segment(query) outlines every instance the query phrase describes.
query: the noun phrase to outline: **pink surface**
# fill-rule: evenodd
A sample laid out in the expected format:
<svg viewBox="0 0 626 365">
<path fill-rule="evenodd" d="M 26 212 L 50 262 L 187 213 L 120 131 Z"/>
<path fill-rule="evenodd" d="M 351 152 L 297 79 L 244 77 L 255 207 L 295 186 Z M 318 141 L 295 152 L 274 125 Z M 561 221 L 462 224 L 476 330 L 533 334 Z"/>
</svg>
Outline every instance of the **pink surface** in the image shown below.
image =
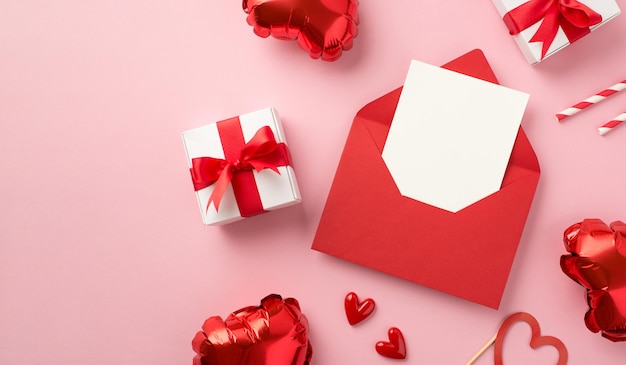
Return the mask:
<svg viewBox="0 0 626 365">
<path fill-rule="evenodd" d="M 622 15 L 535 67 L 527 64 L 489 0 L 470 2 L 362 1 L 360 33 L 352 49 L 333 64 L 311 59 L 294 44 L 254 36 L 238 1 L 116 2 L 62 0 L 53 3 L 24 0 L 0 4 L 0 258 L 0 364 L 192 364 L 191 340 L 208 315 L 225 315 L 272 292 L 297 298 L 310 321 L 315 364 L 390 364 L 403 362 L 380 357 L 373 348 L 392 325 L 403 330 L 410 364 L 464 364 L 496 331 L 501 321 L 512 312 L 527 311 L 537 318 L 544 334 L 560 337 L 569 349 L 571 364 L 621 364 L 626 356 L 626 345 L 613 343 L 586 330 L 584 290 L 561 273 L 558 261 L 563 252 L 562 232 L 571 224 L 587 217 L 624 221 L 626 127 L 600 138 L 595 128 L 625 110 L 626 92 L 561 123 L 554 122 L 554 113 L 591 94 L 624 78 L 626 18 Z M 435 64 L 444 63 L 474 48 L 482 48 L 502 84 L 532 94 L 523 125 L 542 165 L 542 175 L 500 309 L 496 311 L 312 251 L 310 247 L 353 115 L 365 104 L 402 84 L 411 58 Z M 281 115 L 303 197 L 302 204 L 223 227 L 203 227 L 190 180 L 180 135 L 183 130 L 269 106 L 275 106 Z M 530 353 L 522 325 L 505 342 L 506 364 L 534 364 L 524 356 L 540 356 L 553 363 L 557 355 L 548 349 Z M 374 315 L 356 327 L 348 326 L 342 303 L 348 291 L 377 300 Z M 477 364 L 493 364 L 493 348 Z M 624 11 L 626 0 L 617 0 Z"/>
</svg>

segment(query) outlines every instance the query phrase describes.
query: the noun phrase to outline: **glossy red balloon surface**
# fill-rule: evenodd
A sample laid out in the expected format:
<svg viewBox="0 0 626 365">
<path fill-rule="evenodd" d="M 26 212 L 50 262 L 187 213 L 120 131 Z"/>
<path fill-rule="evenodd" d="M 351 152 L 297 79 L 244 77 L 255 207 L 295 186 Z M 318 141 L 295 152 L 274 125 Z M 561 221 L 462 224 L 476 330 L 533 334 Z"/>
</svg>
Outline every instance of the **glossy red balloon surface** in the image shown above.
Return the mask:
<svg viewBox="0 0 626 365">
<path fill-rule="evenodd" d="M 276 38 L 284 40 L 296 40 L 301 48 L 309 53 L 312 58 L 320 58 L 326 61 L 335 61 L 340 57 L 343 50 L 348 50 L 352 48 L 353 38 L 357 36 L 358 30 L 357 26 L 359 21 L 357 9 L 359 0 L 243 0 L 243 9 L 248 14 L 247 22 L 254 27 L 254 32 L 258 35 L 265 38 L 271 35 Z"/>
<path fill-rule="evenodd" d="M 619 221 L 614 222 L 609 226 L 599 219 L 587 219 L 573 225 L 564 232 L 565 247 L 571 253 L 561 257 L 561 268 L 569 277 L 587 289 L 587 300 L 589 309 L 585 316 L 585 322 L 588 328 L 595 333 L 601 331 L 603 336 L 613 341 L 626 341 L 626 224 Z"/>
<path fill-rule="evenodd" d="M 312 349 L 308 337 L 309 328 L 307 319 L 301 312 L 297 300 L 292 298 L 282 299 L 280 295 L 272 294 L 261 300 L 260 306 L 250 306 L 235 311 L 224 320 L 218 316 L 211 317 L 205 321 L 202 330 L 198 332 L 192 342 L 192 348 L 197 354 L 193 360 L 193 365 L 308 365 L 312 356 Z"/>
</svg>

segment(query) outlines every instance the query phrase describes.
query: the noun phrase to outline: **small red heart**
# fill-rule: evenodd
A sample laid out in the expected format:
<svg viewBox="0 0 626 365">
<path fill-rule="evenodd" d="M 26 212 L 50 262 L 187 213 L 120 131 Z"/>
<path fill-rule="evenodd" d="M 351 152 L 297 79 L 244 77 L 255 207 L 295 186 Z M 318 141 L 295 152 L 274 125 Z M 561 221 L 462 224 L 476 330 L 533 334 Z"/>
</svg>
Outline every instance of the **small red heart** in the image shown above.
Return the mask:
<svg viewBox="0 0 626 365">
<path fill-rule="evenodd" d="M 555 337 L 551 336 L 541 336 L 539 323 L 533 316 L 528 313 L 522 312 L 511 314 L 502 324 L 497 332 L 494 353 L 494 365 L 503 365 L 503 361 L 502 357 L 504 337 L 509 329 L 515 322 L 522 321 L 527 323 L 531 328 L 531 332 L 530 347 L 533 349 L 546 345 L 555 347 L 560 355 L 556 365 L 566 365 L 568 357 L 568 351 L 562 341 Z"/>
<path fill-rule="evenodd" d="M 378 341 L 376 344 L 376 351 L 381 355 L 385 357 L 396 359 L 406 359 L 406 349 L 404 337 L 399 329 L 395 327 L 391 327 L 388 332 L 389 342 L 383 341 Z"/>
<path fill-rule="evenodd" d="M 345 310 L 348 321 L 350 325 L 355 325 L 361 322 L 365 319 L 371 315 L 375 308 L 375 304 L 374 299 L 368 298 L 361 302 L 359 302 L 358 297 L 354 292 L 351 292 L 346 295 L 344 303 Z"/>
</svg>

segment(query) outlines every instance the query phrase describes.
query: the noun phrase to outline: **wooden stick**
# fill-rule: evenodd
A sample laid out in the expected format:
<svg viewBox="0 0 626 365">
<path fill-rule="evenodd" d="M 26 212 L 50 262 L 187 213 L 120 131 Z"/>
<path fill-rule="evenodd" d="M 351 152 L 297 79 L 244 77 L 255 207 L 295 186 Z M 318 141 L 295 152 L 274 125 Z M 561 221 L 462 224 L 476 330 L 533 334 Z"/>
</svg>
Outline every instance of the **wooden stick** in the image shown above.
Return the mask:
<svg viewBox="0 0 626 365">
<path fill-rule="evenodd" d="M 493 345 L 496 340 L 497 334 L 496 334 L 467 362 L 466 365 L 472 365 L 488 348 Z"/>
</svg>

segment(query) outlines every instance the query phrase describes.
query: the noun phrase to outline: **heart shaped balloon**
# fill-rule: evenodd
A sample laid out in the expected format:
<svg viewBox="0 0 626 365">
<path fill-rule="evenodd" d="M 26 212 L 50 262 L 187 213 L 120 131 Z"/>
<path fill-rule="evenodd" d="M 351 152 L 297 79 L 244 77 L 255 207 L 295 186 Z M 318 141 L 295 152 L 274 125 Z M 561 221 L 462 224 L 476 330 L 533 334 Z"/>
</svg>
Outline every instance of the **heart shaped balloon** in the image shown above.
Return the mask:
<svg viewBox="0 0 626 365">
<path fill-rule="evenodd" d="M 301 312 L 297 300 L 293 298 L 287 298 L 283 300 L 281 296 L 273 294 L 261 300 L 260 306 L 251 306 L 240 309 L 232 313 L 224 320 L 218 316 L 214 316 L 207 319 L 192 341 L 192 348 L 197 354 L 193 360 L 193 365 L 307 365 L 311 362 L 312 350 L 308 337 L 309 328 L 307 319 Z"/>
<path fill-rule="evenodd" d="M 564 273 L 573 280 L 587 289 L 586 297 L 589 308 L 585 316 L 586 327 L 593 332 L 601 331 L 603 336 L 613 341 L 626 341 L 626 224 L 620 221 L 616 221 L 608 225 L 599 219 L 585 219 L 581 222 L 574 224 L 564 231 L 564 243 L 569 254 L 561 257 L 561 267 Z"/>
<path fill-rule="evenodd" d="M 348 50 L 352 48 L 353 38 L 357 36 L 359 19 L 357 9 L 359 0 L 243 0 L 243 9 L 248 15 L 247 20 L 248 24 L 252 25 L 255 33 L 261 37 L 265 38 L 271 35 L 276 38 L 284 40 L 297 40 L 299 46 L 313 58 L 320 58 L 325 61 L 336 61 L 341 55 L 343 50 Z"/>
</svg>

